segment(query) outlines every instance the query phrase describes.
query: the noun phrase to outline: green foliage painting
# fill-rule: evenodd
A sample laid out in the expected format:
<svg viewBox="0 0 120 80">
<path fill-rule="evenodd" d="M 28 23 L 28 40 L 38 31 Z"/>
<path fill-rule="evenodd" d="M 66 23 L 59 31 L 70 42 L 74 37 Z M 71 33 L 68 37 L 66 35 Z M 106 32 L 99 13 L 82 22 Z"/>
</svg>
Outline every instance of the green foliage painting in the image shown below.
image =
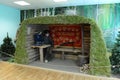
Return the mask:
<svg viewBox="0 0 120 80">
<path fill-rule="evenodd" d="M 119 24 L 120 19 L 119 15 L 120 16 L 119 12 L 120 14 L 120 3 L 115 3 L 117 4 L 105 4 L 93 5 L 77 6 L 77 15 L 84 16 L 88 18 L 90 18 L 94 19 L 101 28 L 102 32 L 103 32 L 103 36 L 105 40 L 107 47 L 107 48 L 111 50 L 113 47 L 116 35 L 118 34 L 116 33 L 120 27 L 120 22 Z"/>
<path fill-rule="evenodd" d="M 98 27 L 95 21 L 91 19 L 83 17 L 77 16 L 47 16 L 45 17 L 41 17 L 31 18 L 23 21 L 20 28 L 18 35 L 18 39 L 16 43 L 15 62 L 16 61 L 18 63 L 28 63 L 28 59 L 27 55 L 28 57 L 26 50 L 26 37 L 27 31 L 26 31 L 27 29 L 26 28 L 28 24 L 77 24 L 86 23 L 90 24 L 91 30 L 91 34 L 90 51 L 90 64 L 91 68 L 90 70 L 90 74 L 97 75 L 104 75 L 109 76 L 111 72 L 111 71 L 110 67 L 99 67 L 102 66 L 110 66 L 110 62 L 108 57 L 107 56 L 107 50 L 103 37 L 102 33 L 100 29 L 100 27 Z"/>
</svg>

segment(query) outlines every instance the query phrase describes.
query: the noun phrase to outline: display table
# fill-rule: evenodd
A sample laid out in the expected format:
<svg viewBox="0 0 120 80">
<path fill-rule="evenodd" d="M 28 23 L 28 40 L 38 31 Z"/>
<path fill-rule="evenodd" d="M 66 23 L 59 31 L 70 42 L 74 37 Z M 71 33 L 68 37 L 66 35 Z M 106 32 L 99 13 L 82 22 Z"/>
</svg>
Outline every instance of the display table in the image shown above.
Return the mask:
<svg viewBox="0 0 120 80">
<path fill-rule="evenodd" d="M 45 48 L 50 47 L 50 45 L 44 45 L 38 46 L 34 45 L 36 46 L 32 46 L 32 48 L 39 48 L 40 60 L 42 63 L 44 61 L 43 56 L 44 55 L 43 50 Z"/>
</svg>

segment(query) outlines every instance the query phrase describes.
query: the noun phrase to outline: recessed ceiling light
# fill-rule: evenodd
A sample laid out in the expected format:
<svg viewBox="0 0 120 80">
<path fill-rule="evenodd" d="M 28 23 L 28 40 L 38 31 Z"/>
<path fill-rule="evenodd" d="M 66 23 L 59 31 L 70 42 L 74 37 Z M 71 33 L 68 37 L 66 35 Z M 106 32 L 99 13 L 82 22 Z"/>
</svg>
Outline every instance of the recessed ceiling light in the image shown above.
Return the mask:
<svg viewBox="0 0 120 80">
<path fill-rule="evenodd" d="M 66 0 L 52 0 L 55 2 L 64 2 L 68 0 Z"/>
<path fill-rule="evenodd" d="M 24 1 L 16 1 L 13 3 L 23 6 L 29 5 L 31 4 Z"/>
</svg>

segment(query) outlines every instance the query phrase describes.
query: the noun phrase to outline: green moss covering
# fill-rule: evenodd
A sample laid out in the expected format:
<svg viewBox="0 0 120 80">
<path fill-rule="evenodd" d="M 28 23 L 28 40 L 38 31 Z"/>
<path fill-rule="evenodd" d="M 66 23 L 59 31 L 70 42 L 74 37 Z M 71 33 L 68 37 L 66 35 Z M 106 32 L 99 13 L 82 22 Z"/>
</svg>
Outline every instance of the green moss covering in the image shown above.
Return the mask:
<svg viewBox="0 0 120 80">
<path fill-rule="evenodd" d="M 44 17 L 39 17 L 28 19 L 23 21 L 21 25 L 20 31 L 18 35 L 18 39 L 16 44 L 16 48 L 15 61 L 18 63 L 22 63 L 24 64 L 28 62 L 28 56 L 26 50 L 26 28 L 28 24 L 72 24 L 89 23 L 91 26 L 91 35 L 90 52 L 90 64 L 91 68 L 90 70 L 90 74 L 95 75 L 102 75 L 109 76 L 111 72 L 111 71 L 110 67 L 101 67 L 104 66 L 110 66 L 110 62 L 108 57 L 107 56 L 107 51 L 105 43 L 103 38 L 102 33 L 100 29 L 95 22 L 96 21 L 94 21 L 90 19 L 78 16 L 53 16 L 55 17 L 51 16 L 46 16 Z"/>
</svg>

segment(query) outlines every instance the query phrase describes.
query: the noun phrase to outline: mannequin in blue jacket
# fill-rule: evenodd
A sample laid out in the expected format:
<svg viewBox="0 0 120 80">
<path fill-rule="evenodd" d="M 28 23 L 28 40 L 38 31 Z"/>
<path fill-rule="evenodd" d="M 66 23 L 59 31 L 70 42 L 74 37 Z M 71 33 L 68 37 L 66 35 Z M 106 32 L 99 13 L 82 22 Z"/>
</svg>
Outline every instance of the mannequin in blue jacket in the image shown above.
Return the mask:
<svg viewBox="0 0 120 80">
<path fill-rule="evenodd" d="M 51 50 L 53 46 L 53 41 L 51 37 L 50 36 L 49 30 L 45 30 L 44 32 L 43 30 L 43 42 L 44 44 L 51 45 L 50 47 L 44 49 L 44 56 L 45 62 L 47 62 L 51 60 L 53 55 L 51 52 Z"/>
<path fill-rule="evenodd" d="M 43 44 L 43 37 L 42 32 L 37 33 L 39 32 L 35 33 L 34 36 L 34 44 L 38 46 Z"/>
</svg>

